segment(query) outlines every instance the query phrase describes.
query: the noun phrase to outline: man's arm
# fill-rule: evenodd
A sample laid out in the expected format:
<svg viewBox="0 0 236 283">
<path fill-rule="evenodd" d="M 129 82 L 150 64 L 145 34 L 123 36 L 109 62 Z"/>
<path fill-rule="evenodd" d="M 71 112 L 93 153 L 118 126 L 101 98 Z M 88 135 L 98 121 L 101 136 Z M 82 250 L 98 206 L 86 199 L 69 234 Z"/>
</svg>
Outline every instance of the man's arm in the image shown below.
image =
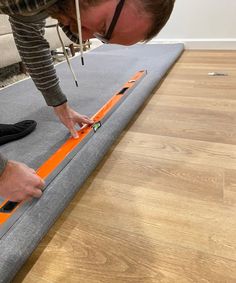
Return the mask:
<svg viewBox="0 0 236 283">
<path fill-rule="evenodd" d="M 75 111 L 66 103 L 67 101 L 66 97 L 63 93 L 59 85 L 59 80 L 56 74 L 48 42 L 44 38 L 44 34 L 45 20 L 41 20 L 33 23 L 29 22 L 25 23 L 21 20 L 11 17 L 10 20 L 16 45 L 24 63 L 37 88 L 40 90 L 49 106 L 53 106 L 56 114 L 60 120 L 70 131 L 73 137 L 77 138 L 78 136 L 75 126 L 78 124 L 81 125 L 94 123 L 87 116 L 81 115 Z"/>
<path fill-rule="evenodd" d="M 49 106 L 57 106 L 62 104 L 66 102 L 67 100 L 59 85 L 59 81 L 53 64 L 53 60 L 51 54 L 49 44 L 44 37 L 45 29 L 44 31 L 45 24 L 45 20 L 41 20 L 37 22 L 31 23 L 25 23 L 17 19 L 10 16 L 9 18 L 12 28 L 14 38 L 17 48 L 22 59 L 27 69 L 37 88 L 40 90 Z"/>
</svg>

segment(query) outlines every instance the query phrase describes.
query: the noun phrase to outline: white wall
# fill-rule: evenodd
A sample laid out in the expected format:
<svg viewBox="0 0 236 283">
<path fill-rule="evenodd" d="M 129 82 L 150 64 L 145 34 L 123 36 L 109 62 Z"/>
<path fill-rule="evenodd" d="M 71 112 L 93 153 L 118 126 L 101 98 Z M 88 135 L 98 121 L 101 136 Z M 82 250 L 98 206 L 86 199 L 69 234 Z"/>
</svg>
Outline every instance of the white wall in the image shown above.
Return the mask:
<svg viewBox="0 0 236 283">
<path fill-rule="evenodd" d="M 170 20 L 155 40 L 162 41 L 180 41 L 185 42 L 187 48 L 202 48 L 225 49 L 236 49 L 236 0 L 176 0 L 175 8 Z"/>
</svg>

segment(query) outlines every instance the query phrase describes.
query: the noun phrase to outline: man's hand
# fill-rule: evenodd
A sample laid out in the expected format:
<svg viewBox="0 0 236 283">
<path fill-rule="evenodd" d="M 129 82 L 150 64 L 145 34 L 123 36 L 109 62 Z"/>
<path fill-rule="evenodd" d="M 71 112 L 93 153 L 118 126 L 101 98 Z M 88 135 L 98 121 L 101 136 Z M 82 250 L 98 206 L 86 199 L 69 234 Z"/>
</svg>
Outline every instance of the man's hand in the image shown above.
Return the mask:
<svg viewBox="0 0 236 283">
<path fill-rule="evenodd" d="M 42 189 L 45 184 L 43 180 L 38 176 L 34 170 L 25 165 L 25 164 L 13 161 L 8 161 L 5 169 L 0 177 L 0 193 L 1 197 L 6 198 L 12 201 L 17 202 L 33 197 L 38 198 L 42 195 Z"/>
<path fill-rule="evenodd" d="M 78 124 L 81 128 L 84 124 L 92 125 L 94 122 L 88 117 L 84 115 L 82 115 L 78 113 L 71 108 L 69 106 L 67 103 L 65 103 L 61 105 L 53 108 L 56 114 L 59 118 L 62 123 L 68 128 L 73 138 L 78 138 L 78 134 L 75 126 Z"/>
</svg>

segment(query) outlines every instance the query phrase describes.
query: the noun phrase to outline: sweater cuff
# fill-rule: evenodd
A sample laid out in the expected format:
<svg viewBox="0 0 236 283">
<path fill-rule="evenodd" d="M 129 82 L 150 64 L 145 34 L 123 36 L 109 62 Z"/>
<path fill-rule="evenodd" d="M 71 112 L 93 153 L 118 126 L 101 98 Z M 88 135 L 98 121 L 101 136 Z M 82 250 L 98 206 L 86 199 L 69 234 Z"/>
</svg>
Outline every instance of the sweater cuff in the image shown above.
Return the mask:
<svg viewBox="0 0 236 283">
<path fill-rule="evenodd" d="M 52 106 L 55 107 L 60 105 L 68 101 L 65 95 L 62 91 L 59 85 L 57 85 L 53 87 L 45 90 L 41 90 L 42 95 L 43 95 L 46 102 L 48 106 Z"/>
<path fill-rule="evenodd" d="M 0 176 L 1 176 L 6 166 L 8 161 L 4 156 L 0 154 Z"/>
</svg>

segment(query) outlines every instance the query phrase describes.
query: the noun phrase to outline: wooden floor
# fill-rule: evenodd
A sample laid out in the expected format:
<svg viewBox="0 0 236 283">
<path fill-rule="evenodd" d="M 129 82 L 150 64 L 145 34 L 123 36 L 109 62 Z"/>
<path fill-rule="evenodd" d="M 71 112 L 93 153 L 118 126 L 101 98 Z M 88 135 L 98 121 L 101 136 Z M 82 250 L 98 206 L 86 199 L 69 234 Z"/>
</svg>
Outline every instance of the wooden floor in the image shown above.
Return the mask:
<svg viewBox="0 0 236 283">
<path fill-rule="evenodd" d="M 116 145 L 112 148 L 103 161 L 56 223 L 16 277 L 14 282 L 35 283 L 39 282 L 92 283 L 165 283 L 170 282 L 225 283 L 236 282 L 236 52 L 212 52 L 186 51 L 168 75 L 160 87 L 135 118 Z M 230 75 L 226 77 L 209 77 L 207 72 L 224 71 Z"/>
</svg>

